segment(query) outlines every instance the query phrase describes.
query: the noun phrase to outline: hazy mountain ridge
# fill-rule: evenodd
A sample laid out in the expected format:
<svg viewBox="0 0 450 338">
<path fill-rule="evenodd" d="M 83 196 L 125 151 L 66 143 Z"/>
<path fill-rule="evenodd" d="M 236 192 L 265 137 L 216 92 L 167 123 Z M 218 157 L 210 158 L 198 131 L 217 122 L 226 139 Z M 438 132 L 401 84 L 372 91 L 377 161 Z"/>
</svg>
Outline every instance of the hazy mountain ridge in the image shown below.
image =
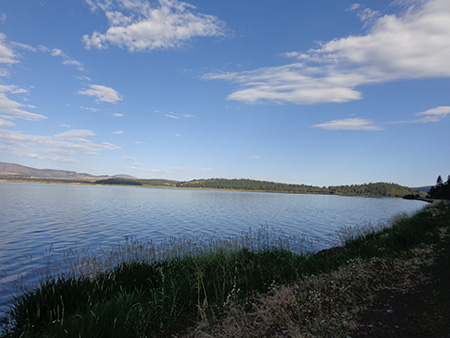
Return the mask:
<svg viewBox="0 0 450 338">
<path fill-rule="evenodd" d="M 9 178 L 28 178 L 51 179 L 60 180 L 93 182 L 103 178 L 105 179 L 113 177 L 116 178 L 121 178 L 134 179 L 135 177 L 128 175 L 117 175 L 113 176 L 103 175 L 97 176 L 85 173 L 80 173 L 73 171 L 62 170 L 48 169 L 38 169 L 17 164 L 10 163 L 0 162 L 0 177 Z"/>
</svg>

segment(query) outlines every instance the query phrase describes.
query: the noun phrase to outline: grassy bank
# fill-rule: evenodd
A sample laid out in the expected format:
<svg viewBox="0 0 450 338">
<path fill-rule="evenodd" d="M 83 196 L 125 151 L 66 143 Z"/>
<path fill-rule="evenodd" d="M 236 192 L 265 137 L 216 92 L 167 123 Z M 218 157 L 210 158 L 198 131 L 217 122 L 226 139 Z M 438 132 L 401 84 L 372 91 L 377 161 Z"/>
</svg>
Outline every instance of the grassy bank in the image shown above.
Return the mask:
<svg viewBox="0 0 450 338">
<path fill-rule="evenodd" d="M 417 287 L 427 282 L 428 274 L 436 271 L 433 264 L 447 264 L 445 248 L 449 245 L 450 208 L 447 203 L 432 204 L 412 217 L 401 217 L 388 229 L 367 228 L 340 231 L 343 248 L 317 254 L 295 252 L 296 244 L 303 239 L 275 235 L 267 232 L 249 233 L 241 238 L 204 243 L 197 241 L 168 241 L 159 246 L 146 243 L 132 242 L 104 257 L 81 258 L 69 270 L 57 276 L 45 278 L 38 289 L 24 291 L 15 301 L 9 324 L 5 325 L 5 337 L 153 337 L 175 336 L 208 337 L 212 336 L 235 337 L 341 336 L 370 333 L 370 310 L 380 293 L 392 287 L 401 290 L 410 286 Z M 448 323 L 444 320 L 441 325 L 443 329 Z"/>
</svg>

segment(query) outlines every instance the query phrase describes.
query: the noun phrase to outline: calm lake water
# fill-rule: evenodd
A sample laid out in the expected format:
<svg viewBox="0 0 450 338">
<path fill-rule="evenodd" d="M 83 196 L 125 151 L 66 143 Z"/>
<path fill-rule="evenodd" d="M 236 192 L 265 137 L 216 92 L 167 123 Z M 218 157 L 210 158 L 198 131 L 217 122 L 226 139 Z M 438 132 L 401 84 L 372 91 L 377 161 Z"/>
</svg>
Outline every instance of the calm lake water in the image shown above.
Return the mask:
<svg viewBox="0 0 450 338">
<path fill-rule="evenodd" d="M 107 247 L 123 242 L 127 236 L 158 241 L 173 235 L 187 237 L 200 235 L 207 239 L 219 236 L 235 236 L 251 228 L 256 229 L 264 225 L 293 234 L 305 235 L 318 240 L 316 249 L 333 245 L 330 235 L 340 228 L 387 222 L 398 213 L 413 213 L 424 206 L 423 202 L 389 198 L 344 197 L 340 196 L 211 191 L 92 186 L 56 185 L 0 182 L 0 318 L 4 315 L 14 290 L 13 284 L 19 274 L 29 281 L 37 278 L 36 270 L 45 265 L 49 255 L 56 258 L 71 249 Z"/>
</svg>

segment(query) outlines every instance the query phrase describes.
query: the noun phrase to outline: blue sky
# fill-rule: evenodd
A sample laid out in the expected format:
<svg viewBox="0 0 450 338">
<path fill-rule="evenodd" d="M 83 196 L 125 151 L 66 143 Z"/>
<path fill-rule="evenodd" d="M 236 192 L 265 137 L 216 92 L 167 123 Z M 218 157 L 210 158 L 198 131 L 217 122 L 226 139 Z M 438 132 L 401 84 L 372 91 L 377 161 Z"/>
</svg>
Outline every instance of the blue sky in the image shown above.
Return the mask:
<svg viewBox="0 0 450 338">
<path fill-rule="evenodd" d="M 163 178 L 181 180 L 217 177 L 254 179 L 324 186 L 384 181 L 411 186 L 434 184 L 437 176 L 450 174 L 450 158 L 447 153 L 450 141 L 450 2 L 446 0 L 346 1 L 324 0 L 308 1 L 286 0 L 192 0 L 184 2 L 173 0 L 2 0 L 0 4 L 0 161 L 17 163 L 34 167 L 72 170 L 94 174 L 127 174 L 143 178 Z"/>
</svg>

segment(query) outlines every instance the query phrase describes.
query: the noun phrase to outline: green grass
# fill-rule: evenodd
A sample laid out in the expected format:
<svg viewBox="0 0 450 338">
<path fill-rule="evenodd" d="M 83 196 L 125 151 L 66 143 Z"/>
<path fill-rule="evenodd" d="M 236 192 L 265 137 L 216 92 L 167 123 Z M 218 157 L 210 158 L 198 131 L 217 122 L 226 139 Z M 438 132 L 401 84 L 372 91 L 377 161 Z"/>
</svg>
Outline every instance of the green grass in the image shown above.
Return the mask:
<svg viewBox="0 0 450 338">
<path fill-rule="evenodd" d="M 71 262 L 69 270 L 56 276 L 47 276 L 38 288 L 24 291 L 15 301 L 10 314 L 11 323 L 4 326 L 6 337 L 165 337 L 202 321 L 214 322 L 223 315 L 224 309 L 234 303 L 245 309 L 255 296 L 272 290 L 276 285 L 292 284 L 309 276 L 335 271 L 355 259 L 370 259 L 410 248 L 420 243 L 436 240 L 434 233 L 429 231 L 450 217 L 448 204 L 432 205 L 411 217 L 402 217 L 396 220 L 393 226 L 386 229 L 368 229 L 342 232 L 340 236 L 346 250 L 328 257 L 317 256 L 311 253 L 295 253 L 293 249 L 305 239 L 274 233 L 269 230 L 246 233 L 237 239 L 223 239 L 204 243 L 200 239 L 188 240 L 169 239 L 158 245 L 131 240 L 125 245 L 102 256 L 83 257 Z"/>
</svg>

